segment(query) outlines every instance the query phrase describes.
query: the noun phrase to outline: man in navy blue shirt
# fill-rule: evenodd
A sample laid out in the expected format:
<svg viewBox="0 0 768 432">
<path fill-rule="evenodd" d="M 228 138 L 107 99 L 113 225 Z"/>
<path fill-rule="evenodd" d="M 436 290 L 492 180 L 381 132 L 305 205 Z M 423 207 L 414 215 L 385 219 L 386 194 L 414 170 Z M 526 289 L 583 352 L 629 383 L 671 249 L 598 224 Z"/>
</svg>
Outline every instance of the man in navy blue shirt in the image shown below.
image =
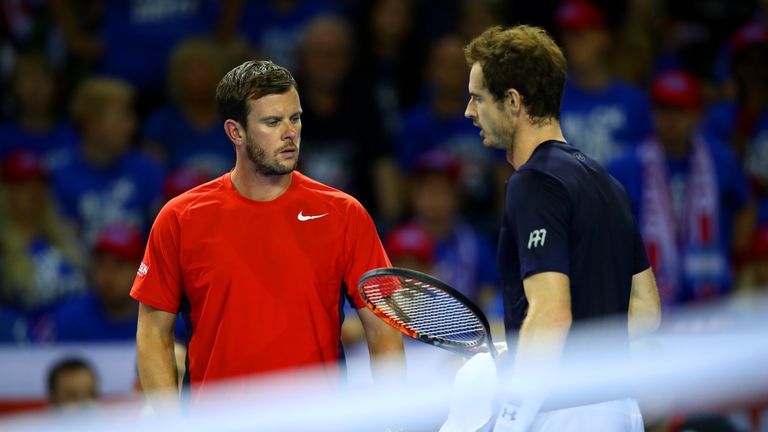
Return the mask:
<svg viewBox="0 0 768 432">
<path fill-rule="evenodd" d="M 514 362 L 515 374 L 532 374 L 541 363 L 554 363 L 561 356 L 571 324 L 581 320 L 617 315 L 628 318 L 630 332 L 655 328 L 660 316 L 658 292 L 627 196 L 618 182 L 593 160 L 566 143 L 559 124 L 560 102 L 567 75 L 566 61 L 561 51 L 544 30 L 526 25 L 510 28 L 492 27 L 470 43 L 465 52 L 471 69 L 469 81 L 470 100 L 465 113 L 480 129 L 484 147 L 503 149 L 515 172 L 507 182 L 504 215 L 500 235 L 498 258 L 503 279 L 505 300 L 505 321 L 509 336 L 518 331 Z M 494 430 L 519 430 L 522 422 L 533 421 L 532 430 L 570 430 L 575 426 L 581 430 L 642 430 L 642 419 L 635 401 L 623 400 L 540 414 L 535 420 L 521 416 L 499 416 Z"/>
</svg>

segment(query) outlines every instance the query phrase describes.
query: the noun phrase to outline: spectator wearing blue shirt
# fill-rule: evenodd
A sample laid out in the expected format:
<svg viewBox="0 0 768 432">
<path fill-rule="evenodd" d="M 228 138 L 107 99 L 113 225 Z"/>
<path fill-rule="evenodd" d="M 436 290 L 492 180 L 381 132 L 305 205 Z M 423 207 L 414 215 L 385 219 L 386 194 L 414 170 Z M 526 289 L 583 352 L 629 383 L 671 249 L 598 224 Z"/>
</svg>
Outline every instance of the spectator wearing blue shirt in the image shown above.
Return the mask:
<svg viewBox="0 0 768 432">
<path fill-rule="evenodd" d="M 654 137 L 646 141 L 610 166 L 611 172 L 624 186 L 630 198 L 659 288 L 662 300 L 668 305 L 686 301 L 710 298 L 727 293 L 732 285 L 731 252 L 748 244 L 752 226 L 750 196 L 746 179 L 737 158 L 727 145 L 697 132 L 701 117 L 702 101 L 698 81 L 682 70 L 671 70 L 660 75 L 653 83 L 652 92 L 656 130 Z"/>
<path fill-rule="evenodd" d="M 396 164 L 388 156 L 390 143 L 383 132 L 381 118 L 366 82 L 360 82 L 352 72 L 353 35 L 347 22 L 341 18 L 332 16 L 321 16 L 312 20 L 305 30 L 305 35 L 298 52 L 300 75 L 298 79 L 302 89 L 302 122 L 308 126 L 302 132 L 302 149 L 300 167 L 302 172 L 323 183 L 351 194 L 369 208 L 377 209 L 372 213 L 376 216 L 389 212 L 385 209 L 400 197 L 392 187 L 396 181 Z"/>
<path fill-rule="evenodd" d="M 650 107 L 646 96 L 642 91 L 617 79 L 611 71 L 608 57 L 611 46 L 611 38 L 603 13 L 593 4 L 586 0 L 568 0 L 557 9 L 555 19 L 559 29 L 562 46 L 569 65 L 569 77 L 564 90 L 561 107 L 561 124 L 568 141 L 601 164 L 606 165 L 626 150 L 646 138 L 652 131 Z"/>
<path fill-rule="evenodd" d="M 56 109 L 58 92 L 55 73 L 42 54 L 28 53 L 17 56 L 11 75 L 10 88 L 13 99 L 14 112 L 11 118 L 0 125 L 0 158 L 4 158 L 12 152 L 21 149 L 35 152 L 41 157 L 48 168 L 55 166 L 75 149 L 77 141 L 75 132 L 68 122 L 60 118 Z"/>
<path fill-rule="evenodd" d="M 762 224 L 768 223 L 768 79 L 768 28 L 765 24 L 751 23 L 738 30 L 729 41 L 730 66 L 735 86 L 735 99 L 714 105 L 708 112 L 704 124 L 706 133 L 724 142 L 728 142 L 741 158 L 758 199 L 758 222 Z"/>
<path fill-rule="evenodd" d="M 95 77 L 83 82 L 74 95 L 72 106 L 72 114 L 81 134 L 79 150 L 70 160 L 53 171 L 55 193 L 64 215 L 78 230 L 81 239 L 87 247 L 92 247 L 98 234 L 105 226 L 120 223 L 133 226 L 143 232 L 147 232 L 161 197 L 163 181 L 163 172 L 160 166 L 147 156 L 131 148 L 137 124 L 137 120 L 132 108 L 133 92 L 129 85 L 116 79 Z"/>
<path fill-rule="evenodd" d="M 510 172 L 501 151 L 489 152 L 483 148 L 481 138 L 470 120 L 463 115 L 466 102 L 468 73 L 464 57 L 462 40 L 456 36 L 446 36 L 437 41 L 432 49 L 426 69 L 428 91 L 427 100 L 413 108 L 404 116 L 402 133 L 396 149 L 399 164 L 406 173 L 413 170 L 418 156 L 430 150 L 439 150 L 449 154 L 461 163 L 461 185 L 465 192 L 465 211 L 479 220 L 495 218 L 490 212 L 501 206 L 501 186 Z"/>
<path fill-rule="evenodd" d="M 116 225 L 107 227 L 100 233 L 92 254 L 90 275 L 92 290 L 85 294 L 75 297 L 64 303 L 53 312 L 53 338 L 57 341 L 128 341 L 135 339 L 137 327 L 138 305 L 128 294 L 143 254 L 145 242 L 142 234 L 135 229 L 127 226 Z"/>
<path fill-rule="evenodd" d="M 461 166 L 457 160 L 450 155 L 440 150 L 433 150 L 420 156 L 415 163 L 409 188 L 414 222 L 422 226 L 434 241 L 435 255 L 432 274 L 455 288 L 487 311 L 498 292 L 499 276 L 493 250 L 488 240 L 473 226 L 461 217 L 460 209 L 461 191 L 460 174 Z"/>
<path fill-rule="evenodd" d="M 239 16 L 238 27 L 238 32 L 244 36 L 261 57 L 285 66 L 290 70 L 294 69 L 297 64 L 297 52 L 308 24 L 314 19 L 320 16 L 338 12 L 332 2 L 320 0 L 261 0 L 259 1 L 245 1 Z"/>
<path fill-rule="evenodd" d="M 75 236 L 62 221 L 56 209 L 49 185 L 47 172 L 38 156 L 29 150 L 17 150 L 8 155 L 0 165 L 0 178 L 2 182 L 0 197 L 0 303 L 12 307 L 25 314 L 31 320 L 30 324 L 34 327 L 39 316 L 61 300 L 85 289 L 85 279 L 82 269 L 85 263 Z"/>
<path fill-rule="evenodd" d="M 225 59 L 222 53 L 222 47 L 211 39 L 198 38 L 185 41 L 176 48 L 171 57 L 168 74 L 168 85 L 172 103 L 153 112 L 146 121 L 143 132 L 144 147 L 159 158 L 169 169 L 188 168 L 194 169 L 205 175 L 210 179 L 220 176 L 234 166 L 231 145 L 222 127 L 216 110 L 215 93 L 219 79 L 223 76 Z"/>
<path fill-rule="evenodd" d="M 98 73 L 119 78 L 129 83 L 138 91 L 140 110 L 154 106 L 163 96 L 164 78 L 169 54 L 176 44 L 189 37 L 210 34 L 217 30 L 221 36 L 226 37 L 234 30 L 233 23 L 231 29 L 223 28 L 227 23 L 219 18 L 230 15 L 227 11 L 231 2 L 219 2 L 212 0 L 129 0 L 97 2 L 99 7 L 86 8 L 72 0 L 55 0 L 51 5 L 53 16 L 62 32 L 64 40 L 71 51 L 82 59 L 92 62 Z"/>
</svg>

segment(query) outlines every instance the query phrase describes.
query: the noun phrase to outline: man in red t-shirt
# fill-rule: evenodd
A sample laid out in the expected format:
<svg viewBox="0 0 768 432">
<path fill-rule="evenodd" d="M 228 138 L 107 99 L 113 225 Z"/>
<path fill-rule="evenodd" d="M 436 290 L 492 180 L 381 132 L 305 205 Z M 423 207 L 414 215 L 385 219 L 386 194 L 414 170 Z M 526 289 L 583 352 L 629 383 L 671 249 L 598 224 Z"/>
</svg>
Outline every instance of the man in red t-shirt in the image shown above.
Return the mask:
<svg viewBox="0 0 768 432">
<path fill-rule="evenodd" d="M 231 172 L 171 199 L 157 216 L 130 295 L 141 302 L 137 335 L 138 367 L 143 388 L 150 392 L 176 389 L 177 381 L 173 351 L 173 324 L 180 311 L 190 332 L 188 348 L 188 377 L 193 387 L 193 397 L 210 382 L 221 379 L 320 364 L 330 382 L 336 382 L 339 376 L 341 312 L 344 297 L 354 304 L 363 324 L 372 358 L 390 354 L 398 366 L 403 364 L 402 341 L 398 332 L 375 317 L 364 305 L 356 289 L 360 276 L 369 269 L 390 266 L 372 221 L 363 207 L 351 196 L 315 181 L 294 170 L 299 157 L 302 112 L 295 82 L 289 71 L 268 61 L 248 61 L 230 71 L 218 84 L 216 96 L 225 131 L 235 147 L 236 165 Z"/>
</svg>

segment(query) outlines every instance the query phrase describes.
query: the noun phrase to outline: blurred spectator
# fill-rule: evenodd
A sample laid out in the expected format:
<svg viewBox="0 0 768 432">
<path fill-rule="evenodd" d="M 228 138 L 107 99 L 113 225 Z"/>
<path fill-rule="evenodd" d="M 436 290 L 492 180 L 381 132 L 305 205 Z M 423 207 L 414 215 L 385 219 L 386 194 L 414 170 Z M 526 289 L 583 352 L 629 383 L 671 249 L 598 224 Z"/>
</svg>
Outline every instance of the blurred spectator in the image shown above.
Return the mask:
<svg viewBox="0 0 768 432">
<path fill-rule="evenodd" d="M 188 37 L 213 33 L 217 26 L 221 11 L 229 2 L 217 2 L 213 0 L 163 0 L 97 1 L 53 0 L 51 4 L 53 15 L 70 50 L 78 57 L 92 62 L 100 74 L 116 77 L 126 81 L 138 90 L 140 112 L 157 105 L 162 99 L 163 81 L 169 54 L 177 43 Z"/>
<path fill-rule="evenodd" d="M 161 167 L 148 157 L 131 148 L 136 128 L 137 120 L 132 108 L 133 94 L 131 87 L 122 81 L 106 78 L 91 78 L 83 83 L 75 93 L 72 103 L 72 116 L 81 134 L 81 142 L 77 153 L 53 172 L 54 188 L 64 216 L 76 226 L 86 247 L 92 247 L 100 230 L 109 224 L 122 223 L 148 231 L 149 224 L 159 203 L 163 180 Z"/>
<path fill-rule="evenodd" d="M 735 86 L 735 100 L 723 102 L 712 107 L 707 114 L 706 123 L 706 132 L 716 138 L 730 143 L 735 151 L 743 158 L 743 162 L 758 198 L 758 220 L 761 224 L 768 223 L 768 78 L 768 27 L 761 24 L 749 24 L 738 31 L 730 40 L 731 70 Z"/>
<path fill-rule="evenodd" d="M 435 248 L 434 241 L 424 227 L 416 223 L 407 223 L 395 227 L 387 236 L 384 241 L 385 248 L 390 259 L 394 267 L 409 268 L 427 274 L 432 275 L 434 270 L 435 256 Z"/>
<path fill-rule="evenodd" d="M 28 323 L 24 315 L 14 310 L 0 304 L 0 345 L 11 343 L 23 343 L 28 341 L 29 335 Z"/>
<path fill-rule="evenodd" d="M 611 34 L 601 10 L 587 0 L 567 0 L 557 9 L 555 19 L 559 30 L 561 43 L 569 65 L 569 79 L 566 84 L 561 105 L 561 122 L 564 134 L 568 141 L 602 164 L 608 164 L 625 150 L 646 138 L 653 131 L 648 100 L 643 92 L 615 78 L 610 69 Z"/>
<path fill-rule="evenodd" d="M 59 361 L 49 370 L 47 382 L 48 400 L 52 408 L 69 410 L 86 408 L 96 402 L 99 396 L 98 387 L 98 381 L 95 370 L 89 363 L 79 357 L 70 357 Z"/>
<path fill-rule="evenodd" d="M 461 188 L 459 180 L 461 167 L 457 160 L 443 151 L 435 150 L 421 155 L 415 163 L 409 189 L 414 216 L 414 222 L 423 226 L 435 243 L 435 260 L 432 275 L 444 281 L 487 310 L 496 295 L 499 278 L 494 252 L 489 243 L 480 233 L 462 218 L 460 212 Z"/>
<path fill-rule="evenodd" d="M 388 190 L 395 182 L 394 163 L 384 158 L 389 145 L 382 131 L 379 114 L 370 94 L 362 82 L 353 80 L 351 75 L 352 35 L 346 22 L 339 18 L 325 16 L 314 19 L 308 26 L 299 51 L 300 75 L 297 80 L 302 92 L 302 123 L 306 125 L 302 131 L 301 171 L 314 179 L 351 194 L 369 208 L 381 209 L 382 204 L 376 201 L 385 199 L 385 194 L 391 200 L 397 199 L 394 193 Z"/>
<path fill-rule="evenodd" d="M 47 174 L 39 158 L 31 151 L 17 150 L 4 159 L 0 167 L 0 177 L 3 187 L 0 203 L 0 242 L 2 265 L 2 287 L 0 303 L 13 306 L 26 313 L 36 316 L 55 302 L 85 289 L 85 279 L 81 271 L 84 261 L 74 236 L 60 220 L 51 196 Z"/>
<path fill-rule="evenodd" d="M 405 115 L 401 138 L 397 146 L 398 161 L 405 171 L 413 171 L 418 155 L 433 149 L 438 149 L 449 154 L 461 163 L 461 184 L 466 193 L 467 212 L 473 216 L 497 219 L 493 210 L 500 207 L 499 200 L 503 197 L 500 186 L 510 173 L 501 151 L 491 152 L 483 148 L 482 141 L 470 119 L 465 118 L 464 111 L 468 99 L 467 86 L 469 72 L 463 52 L 464 43 L 457 36 L 447 36 L 437 41 L 433 47 L 426 70 L 426 75 L 429 93 L 426 101 L 418 105 Z"/>
<path fill-rule="evenodd" d="M 657 281 L 662 301 L 669 303 L 714 297 L 729 292 L 731 284 L 730 254 L 737 239 L 734 235 L 740 226 L 751 222 L 748 185 L 737 159 L 728 146 L 716 140 L 704 137 L 696 131 L 701 121 L 702 100 L 698 82 L 689 74 L 679 69 L 662 73 L 653 83 L 652 96 L 654 107 L 655 137 L 646 141 L 611 166 L 611 172 L 624 186 L 630 197 Z"/>
<path fill-rule="evenodd" d="M 0 124 L 0 159 L 15 150 L 24 149 L 33 151 L 44 158 L 45 165 L 50 168 L 61 162 L 69 154 L 74 151 L 77 141 L 76 134 L 69 123 L 59 118 L 57 110 L 58 91 L 55 73 L 42 55 L 30 53 L 18 55 L 14 64 L 10 82 L 11 88 L 13 115 L 8 121 Z"/>
<path fill-rule="evenodd" d="M 11 71 L 7 69 L 15 60 L 16 54 L 21 52 L 38 51 L 59 67 L 64 59 L 64 48 L 60 41 L 60 34 L 54 27 L 49 24 L 50 18 L 49 2 L 45 0 L 7 0 L 0 3 L 0 54 L 6 62 L 0 62 L 0 79 L 6 77 Z"/>
<path fill-rule="evenodd" d="M 663 32 L 665 23 L 665 9 L 662 2 L 642 0 L 630 0 L 626 2 L 627 9 L 620 26 L 615 35 L 615 43 L 611 58 L 612 69 L 618 78 L 634 85 L 645 88 L 649 85 L 654 73 L 654 69 L 657 65 L 657 58 L 662 45 Z"/>
<path fill-rule="evenodd" d="M 742 274 L 739 283 L 740 294 L 749 294 L 764 293 L 768 294 L 768 223 L 756 230 L 749 252 L 749 259 Z"/>
<path fill-rule="evenodd" d="M 137 328 L 138 304 L 129 293 L 143 254 L 145 242 L 141 233 L 130 227 L 118 226 L 111 226 L 104 229 L 99 236 L 91 257 L 90 276 L 92 291 L 65 302 L 52 313 L 54 340 L 59 341 L 129 341 L 135 339 Z"/>
<path fill-rule="evenodd" d="M 488 28 L 497 25 L 503 24 L 502 19 L 505 15 L 503 8 L 505 3 L 497 0 L 461 0 L 459 7 L 457 30 L 462 40 L 468 43 Z"/>
<path fill-rule="evenodd" d="M 359 41 L 357 48 L 358 52 L 356 57 L 359 71 L 373 86 L 374 99 L 382 115 L 383 127 L 391 141 L 400 134 L 402 112 L 416 102 L 421 92 L 421 80 L 414 76 L 414 70 L 419 70 L 422 63 L 422 47 L 415 30 L 415 0 L 374 0 L 367 3 L 358 22 L 357 37 Z"/>
<path fill-rule="evenodd" d="M 222 127 L 216 109 L 215 98 L 216 86 L 224 73 L 225 60 L 222 53 L 222 47 L 211 39 L 188 39 L 174 49 L 170 62 L 167 81 L 172 103 L 153 112 L 146 121 L 143 132 L 144 147 L 163 161 L 169 169 L 184 167 L 193 168 L 206 175 L 210 179 L 217 177 L 231 169 L 235 165 L 231 145 Z"/>
<path fill-rule="evenodd" d="M 291 70 L 296 69 L 297 51 L 307 25 L 316 17 L 337 12 L 333 2 L 321 0 L 237 0 L 236 3 L 244 3 L 240 16 L 238 31 L 243 34 L 259 54 L 259 58 L 270 60 Z"/>
</svg>

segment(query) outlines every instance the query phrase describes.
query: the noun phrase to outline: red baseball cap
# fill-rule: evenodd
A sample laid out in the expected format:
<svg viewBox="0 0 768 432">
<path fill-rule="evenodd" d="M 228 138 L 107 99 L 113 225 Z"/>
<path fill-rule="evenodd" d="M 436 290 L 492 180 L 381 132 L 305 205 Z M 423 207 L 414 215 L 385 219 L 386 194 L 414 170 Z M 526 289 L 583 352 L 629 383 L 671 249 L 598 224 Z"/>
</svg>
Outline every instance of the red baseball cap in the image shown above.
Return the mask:
<svg viewBox="0 0 768 432">
<path fill-rule="evenodd" d="M 663 73 L 657 76 L 652 84 L 651 93 L 651 98 L 654 104 L 684 109 L 699 109 L 702 105 L 702 99 L 700 85 L 697 79 L 687 72 L 679 69 L 675 69 Z"/>
<path fill-rule="evenodd" d="M 167 201 L 209 180 L 208 177 L 199 171 L 191 168 L 179 168 L 171 173 L 167 178 L 164 184 L 164 198 Z"/>
<path fill-rule="evenodd" d="M 94 249 L 94 253 L 107 253 L 112 254 L 123 260 L 133 262 L 141 261 L 144 251 L 145 242 L 142 235 L 136 228 L 129 226 L 120 224 L 109 226 L 103 229 L 99 235 Z"/>
<path fill-rule="evenodd" d="M 0 177 L 4 181 L 10 183 L 23 182 L 31 179 L 46 178 L 47 172 L 41 160 L 37 154 L 28 150 L 21 149 L 11 153 L 4 159 L 0 165 Z"/>
<path fill-rule="evenodd" d="M 730 39 L 730 47 L 733 54 L 735 54 L 751 45 L 768 45 L 768 28 L 764 25 L 760 23 L 750 23 L 740 28 Z"/>
<path fill-rule="evenodd" d="M 566 0 L 560 4 L 555 13 L 555 21 L 557 25 L 561 30 L 580 31 L 590 29 L 605 29 L 605 18 L 603 12 L 596 6 L 592 3 L 586 0 Z"/>
<path fill-rule="evenodd" d="M 435 258 L 434 242 L 428 232 L 420 225 L 413 223 L 409 223 L 395 228 L 386 238 L 385 245 L 390 258 L 395 259 L 403 257 L 413 257 L 425 263 L 433 263 Z"/>
<path fill-rule="evenodd" d="M 461 171 L 461 165 L 458 160 L 448 153 L 439 149 L 434 149 L 423 153 L 417 157 L 413 171 L 414 175 L 421 175 L 429 173 L 441 173 L 447 175 L 451 180 L 456 181 L 460 177 Z"/>
</svg>

